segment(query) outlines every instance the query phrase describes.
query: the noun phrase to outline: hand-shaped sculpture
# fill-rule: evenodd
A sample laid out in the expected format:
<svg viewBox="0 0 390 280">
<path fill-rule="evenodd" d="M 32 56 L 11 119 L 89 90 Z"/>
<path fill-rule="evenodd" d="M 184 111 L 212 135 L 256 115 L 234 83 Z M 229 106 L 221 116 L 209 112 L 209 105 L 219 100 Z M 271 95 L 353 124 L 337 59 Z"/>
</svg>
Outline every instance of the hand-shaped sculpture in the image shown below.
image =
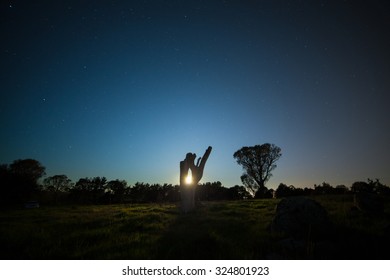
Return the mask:
<svg viewBox="0 0 390 280">
<path fill-rule="evenodd" d="M 186 158 L 180 162 L 180 185 L 182 201 L 183 210 L 186 212 L 193 209 L 195 206 L 195 187 L 197 186 L 203 175 L 204 168 L 207 160 L 211 152 L 212 148 L 213 147 L 209 146 L 202 157 L 198 159 L 195 166 L 196 153 L 187 153 Z M 186 183 L 186 179 L 189 170 L 191 170 L 192 176 L 192 183 Z"/>
</svg>

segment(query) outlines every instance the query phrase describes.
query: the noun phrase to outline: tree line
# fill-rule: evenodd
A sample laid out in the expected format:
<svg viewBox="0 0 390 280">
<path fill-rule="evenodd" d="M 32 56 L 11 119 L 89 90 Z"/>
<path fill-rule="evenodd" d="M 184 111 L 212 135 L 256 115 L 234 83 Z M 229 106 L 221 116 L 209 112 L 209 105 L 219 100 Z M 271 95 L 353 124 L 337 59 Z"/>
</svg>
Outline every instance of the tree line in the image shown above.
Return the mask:
<svg viewBox="0 0 390 280">
<path fill-rule="evenodd" d="M 65 203 L 88 204 L 134 203 L 142 203 L 153 202 L 162 203 L 169 202 L 171 203 L 180 201 L 180 189 L 179 185 L 166 184 L 153 184 L 138 182 L 133 185 L 129 185 L 125 180 L 108 180 L 104 177 L 80 178 L 77 182 L 73 183 L 66 175 L 56 175 L 44 178 L 45 172 L 45 168 L 39 161 L 32 159 L 25 159 L 23 160 L 16 160 L 10 165 L 4 164 L 0 165 L 0 172 L 1 196 L 0 201 L 2 206 L 25 203 L 26 201 L 36 200 L 43 204 L 61 204 Z M 206 182 L 197 186 L 197 200 L 233 200 L 246 199 L 251 196 L 243 186 L 235 186 L 231 188 L 224 187 L 220 181 L 215 182 Z"/>
<path fill-rule="evenodd" d="M 374 194 L 385 195 L 390 195 L 390 187 L 383 184 L 377 179 L 373 180 L 368 177 L 367 181 L 359 181 L 355 182 L 349 187 L 343 185 L 331 186 L 329 183 L 325 182 L 319 185 L 315 184 L 313 188 L 297 188 L 292 185 L 288 186 L 282 182 L 273 193 L 273 196 L 279 198 L 283 197 L 296 196 L 303 196 L 316 195 L 331 194 L 335 195 L 342 194 L 370 193 Z"/>
<path fill-rule="evenodd" d="M 126 203 L 146 203 L 150 202 L 159 203 L 174 203 L 180 201 L 180 185 L 164 184 L 152 184 L 140 182 L 130 185 L 124 180 L 108 180 L 104 177 L 80 178 L 75 184 L 65 175 L 55 175 L 42 179 L 45 174 L 45 167 L 39 162 L 33 159 L 25 159 L 23 160 L 16 160 L 10 165 L 4 164 L 0 166 L 1 202 L 2 206 L 24 203 L 33 200 L 37 200 L 42 204 L 62 204 L 66 203 L 77 204 L 103 204 Z M 197 186 L 196 197 L 197 201 L 232 200 L 239 200 L 255 198 L 279 198 L 291 196 L 308 195 L 341 194 L 364 192 L 390 195 L 390 187 L 381 183 L 378 179 L 374 180 L 369 179 L 365 182 L 360 181 L 353 183 L 351 187 L 340 185 L 334 187 L 325 182 L 312 188 L 298 188 L 281 183 L 276 190 L 269 189 L 263 185 L 253 192 L 254 188 L 238 185 L 228 188 L 223 186 L 221 182 L 206 182 Z"/>
</svg>

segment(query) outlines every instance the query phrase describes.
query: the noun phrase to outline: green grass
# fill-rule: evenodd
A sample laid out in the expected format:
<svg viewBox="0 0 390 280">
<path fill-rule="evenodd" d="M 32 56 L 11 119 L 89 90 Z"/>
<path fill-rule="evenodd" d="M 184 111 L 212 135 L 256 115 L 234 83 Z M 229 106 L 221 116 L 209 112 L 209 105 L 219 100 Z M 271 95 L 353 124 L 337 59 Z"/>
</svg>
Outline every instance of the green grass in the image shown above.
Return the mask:
<svg viewBox="0 0 390 280">
<path fill-rule="evenodd" d="M 30 209 L 4 210 L 0 212 L 0 259 L 7 259 L 262 259 L 274 256 L 276 251 L 280 258 L 310 258 L 312 255 L 297 255 L 281 252 L 278 243 L 284 236 L 268 232 L 267 228 L 275 212 L 275 207 L 279 200 L 275 199 L 264 200 L 221 202 L 203 202 L 195 211 L 188 214 L 182 214 L 176 204 L 149 204 L 45 207 Z M 335 258 L 348 258 L 349 256 L 369 259 L 376 258 L 366 246 L 356 255 L 355 244 L 374 240 L 382 240 L 385 234 L 383 230 L 387 224 L 387 217 L 372 217 L 362 214 L 352 216 L 349 211 L 352 205 L 352 197 L 347 196 L 323 197 L 315 197 L 328 211 L 331 219 L 335 226 L 335 230 L 329 238 L 338 249 Z M 350 243 L 342 241 L 349 238 Z M 388 206 L 385 212 L 390 213 Z M 379 242 L 375 248 L 380 247 Z"/>
<path fill-rule="evenodd" d="M 0 218 L 0 237 L 2 248 L 2 258 L 45 259 L 106 259 L 129 258 L 149 258 L 151 252 L 161 234 L 177 216 L 178 212 L 175 205 L 159 205 L 141 205 L 83 206 L 30 209 L 25 209 L 2 212 Z"/>
</svg>

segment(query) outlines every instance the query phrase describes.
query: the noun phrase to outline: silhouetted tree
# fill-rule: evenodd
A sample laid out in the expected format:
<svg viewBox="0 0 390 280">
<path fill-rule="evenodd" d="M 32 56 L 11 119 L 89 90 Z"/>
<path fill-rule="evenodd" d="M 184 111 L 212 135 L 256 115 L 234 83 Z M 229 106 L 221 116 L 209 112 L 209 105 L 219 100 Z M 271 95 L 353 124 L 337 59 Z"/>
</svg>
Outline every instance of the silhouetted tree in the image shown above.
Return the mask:
<svg viewBox="0 0 390 280">
<path fill-rule="evenodd" d="M 173 186 L 170 184 L 164 184 L 165 187 L 163 187 L 164 194 L 165 200 L 163 201 L 170 202 L 176 202 L 180 200 L 180 187 L 179 185 L 175 185 Z"/>
<path fill-rule="evenodd" d="M 387 186 L 383 184 L 377 179 L 373 180 L 369 178 L 368 177 L 367 182 L 361 181 L 354 182 L 351 187 L 351 192 L 356 193 L 373 193 L 385 195 L 390 195 L 390 187 Z"/>
<path fill-rule="evenodd" d="M 349 192 L 348 188 L 344 185 L 337 185 L 335 188 L 335 193 L 338 194 L 347 194 Z"/>
<path fill-rule="evenodd" d="M 281 149 L 274 144 L 264 143 L 266 144 L 251 146 L 253 147 L 244 147 L 234 153 L 233 157 L 235 158 L 238 164 L 242 166 L 245 172 L 241 177 L 244 185 L 251 191 L 256 191 L 256 195 L 259 197 L 263 196 L 268 196 L 269 190 L 265 187 L 265 183 L 269 180 L 272 175 L 272 171 L 277 167 L 275 163 L 281 156 Z"/>
<path fill-rule="evenodd" d="M 98 203 L 105 202 L 104 200 L 107 189 L 106 190 L 106 185 L 107 181 L 105 177 L 95 177 L 93 178 L 82 178 L 77 181 L 75 185 L 70 191 L 72 199 L 84 203 Z"/>
<path fill-rule="evenodd" d="M 90 203 L 92 202 L 90 196 L 91 190 L 92 192 L 91 182 L 89 178 L 80 178 L 71 189 L 70 191 L 70 195 L 71 199 L 75 202 L 84 203 Z"/>
<path fill-rule="evenodd" d="M 255 194 L 254 198 L 272 198 L 273 196 L 273 191 L 269 189 L 266 187 L 259 187 Z"/>
<path fill-rule="evenodd" d="M 131 187 L 129 192 L 131 200 L 134 202 L 146 202 L 149 195 L 148 194 L 149 189 L 150 185 L 142 182 L 137 182 L 134 184 L 135 185 Z"/>
<path fill-rule="evenodd" d="M 64 193 L 69 191 L 72 185 L 71 184 L 71 180 L 65 175 L 53 175 L 55 176 L 48 177 L 44 179 L 43 184 L 44 189 L 49 192 L 54 194 L 54 199 L 55 203 L 58 203 L 58 199 L 61 193 Z"/>
<path fill-rule="evenodd" d="M 9 204 L 26 201 L 27 200 L 32 199 L 34 194 L 36 194 L 39 188 L 38 180 L 45 174 L 45 167 L 42 166 L 41 163 L 36 160 L 32 159 L 26 159 L 22 160 L 18 159 L 20 160 L 15 160 L 12 164 L 8 165 L 2 165 L 0 169 L 0 173 L 2 186 L 1 194 L 2 192 L 2 199 L 4 203 Z"/>
<path fill-rule="evenodd" d="M 165 184 L 160 187 L 160 190 L 158 198 L 158 202 L 173 202 L 178 201 L 180 196 L 179 189 L 178 187 L 177 190 L 176 190 L 174 186 L 171 185 L 173 184 Z"/>
<path fill-rule="evenodd" d="M 367 180 L 369 185 L 371 186 L 374 192 L 378 194 L 389 195 L 390 193 L 390 188 L 387 186 L 383 184 L 377 179 L 373 180 L 369 178 Z"/>
<path fill-rule="evenodd" d="M 197 200 L 204 200 L 208 201 L 217 200 L 223 200 L 228 199 L 228 189 L 222 186 L 222 183 L 219 181 L 215 182 L 207 182 L 199 185 L 197 191 Z"/>
<path fill-rule="evenodd" d="M 104 177 L 94 177 L 92 180 L 92 193 L 93 201 L 96 203 L 100 202 L 104 202 L 103 199 L 106 193 L 106 187 L 107 179 Z"/>
<path fill-rule="evenodd" d="M 314 190 L 315 189 L 306 187 L 303 189 L 304 195 L 313 195 L 314 194 Z"/>
<path fill-rule="evenodd" d="M 278 187 L 275 191 L 275 195 L 277 198 L 294 196 L 307 195 L 306 190 L 308 189 L 296 188 L 292 185 L 288 186 L 286 184 L 280 183 Z"/>
<path fill-rule="evenodd" d="M 361 192 L 369 193 L 373 193 L 374 191 L 374 186 L 367 183 L 368 182 L 360 181 L 356 181 L 358 182 L 354 182 L 351 187 L 351 191 L 354 193 L 363 193 Z"/>
<path fill-rule="evenodd" d="M 161 185 L 159 184 L 151 184 L 147 190 L 145 198 L 146 203 L 147 202 L 162 202 L 163 198 L 163 194 Z"/>
<path fill-rule="evenodd" d="M 314 185 L 314 190 L 316 194 L 333 194 L 335 193 L 335 189 L 328 183 L 324 182 L 320 185 Z"/>
<path fill-rule="evenodd" d="M 293 191 L 295 191 L 290 187 L 285 184 L 281 183 L 280 183 L 276 190 L 275 191 L 275 196 L 278 198 L 284 197 L 288 197 L 293 195 Z"/>
<path fill-rule="evenodd" d="M 44 174 L 45 176 L 45 167 L 43 167 L 39 161 L 32 159 L 25 159 L 23 160 L 15 160 L 10 166 L 10 170 L 12 174 L 20 178 L 23 178 L 33 183 L 37 184 L 38 179 L 40 179 Z"/>
<path fill-rule="evenodd" d="M 239 200 L 248 199 L 254 197 L 246 190 L 247 189 L 243 186 L 236 185 L 228 189 L 228 199 L 231 200 Z"/>
<path fill-rule="evenodd" d="M 106 185 L 106 192 L 110 194 L 111 195 L 113 200 L 112 202 L 121 203 L 124 201 L 124 196 L 126 192 L 127 186 L 127 182 L 123 180 L 120 180 L 116 179 L 118 180 L 113 180 L 109 181 Z"/>
<path fill-rule="evenodd" d="M 241 180 L 243 184 L 246 189 L 251 195 L 253 197 L 254 197 L 259 187 L 255 180 L 247 174 L 243 174 L 241 177 Z"/>
</svg>

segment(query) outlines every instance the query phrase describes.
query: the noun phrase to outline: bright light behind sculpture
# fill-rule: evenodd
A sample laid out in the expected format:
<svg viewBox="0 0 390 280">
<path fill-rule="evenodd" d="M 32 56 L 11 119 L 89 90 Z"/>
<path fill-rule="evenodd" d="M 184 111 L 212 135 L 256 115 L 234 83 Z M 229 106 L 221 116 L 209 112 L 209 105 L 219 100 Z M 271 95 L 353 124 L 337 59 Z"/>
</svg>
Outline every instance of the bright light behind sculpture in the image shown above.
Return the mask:
<svg viewBox="0 0 390 280">
<path fill-rule="evenodd" d="M 190 171 L 185 179 L 185 183 L 188 185 L 192 184 L 192 173 L 191 175 Z"/>
</svg>

